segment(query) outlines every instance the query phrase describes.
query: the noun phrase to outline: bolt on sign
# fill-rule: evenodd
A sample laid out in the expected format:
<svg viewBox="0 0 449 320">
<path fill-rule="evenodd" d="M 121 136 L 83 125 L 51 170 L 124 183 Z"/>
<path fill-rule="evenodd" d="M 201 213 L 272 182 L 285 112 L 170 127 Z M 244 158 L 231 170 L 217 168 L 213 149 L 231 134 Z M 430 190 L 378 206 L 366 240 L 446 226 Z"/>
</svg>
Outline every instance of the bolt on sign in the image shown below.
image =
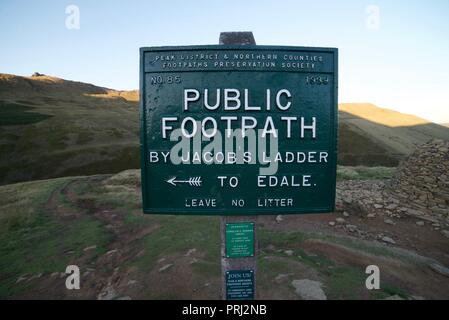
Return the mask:
<svg viewBox="0 0 449 320">
<path fill-rule="evenodd" d="M 237 215 L 259 214 L 332 212 L 335 205 L 337 126 L 337 49 L 246 45 L 242 46 L 216 46 L 154 47 L 141 49 L 141 135 L 143 208 L 145 213 Z"/>
</svg>

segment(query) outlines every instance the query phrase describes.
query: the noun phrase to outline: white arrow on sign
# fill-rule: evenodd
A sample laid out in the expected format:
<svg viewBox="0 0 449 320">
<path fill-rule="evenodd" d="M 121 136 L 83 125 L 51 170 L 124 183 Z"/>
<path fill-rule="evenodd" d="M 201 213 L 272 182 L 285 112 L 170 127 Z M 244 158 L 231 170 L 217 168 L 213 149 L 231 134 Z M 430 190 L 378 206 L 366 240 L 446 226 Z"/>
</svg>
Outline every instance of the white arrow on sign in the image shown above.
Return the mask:
<svg viewBox="0 0 449 320">
<path fill-rule="evenodd" d="M 198 187 L 202 185 L 201 177 L 192 177 L 188 179 L 190 180 L 176 180 L 176 177 L 174 177 L 166 181 L 168 183 L 174 185 L 172 186 L 177 186 L 177 182 L 179 184 L 188 184 L 191 186 L 193 186 Z"/>
</svg>

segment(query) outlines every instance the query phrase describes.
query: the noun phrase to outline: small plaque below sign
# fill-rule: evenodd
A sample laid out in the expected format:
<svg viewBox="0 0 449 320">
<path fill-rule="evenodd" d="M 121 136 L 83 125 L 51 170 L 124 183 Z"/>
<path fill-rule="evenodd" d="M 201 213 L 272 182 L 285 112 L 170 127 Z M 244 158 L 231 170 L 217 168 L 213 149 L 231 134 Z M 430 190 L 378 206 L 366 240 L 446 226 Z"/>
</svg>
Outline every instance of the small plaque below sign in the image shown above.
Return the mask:
<svg viewBox="0 0 449 320">
<path fill-rule="evenodd" d="M 232 223 L 226 224 L 226 254 L 227 258 L 233 258 L 250 257 L 254 256 L 254 223 Z"/>
<path fill-rule="evenodd" d="M 226 296 L 227 300 L 254 300 L 254 270 L 234 270 L 232 271 L 226 271 Z"/>
</svg>

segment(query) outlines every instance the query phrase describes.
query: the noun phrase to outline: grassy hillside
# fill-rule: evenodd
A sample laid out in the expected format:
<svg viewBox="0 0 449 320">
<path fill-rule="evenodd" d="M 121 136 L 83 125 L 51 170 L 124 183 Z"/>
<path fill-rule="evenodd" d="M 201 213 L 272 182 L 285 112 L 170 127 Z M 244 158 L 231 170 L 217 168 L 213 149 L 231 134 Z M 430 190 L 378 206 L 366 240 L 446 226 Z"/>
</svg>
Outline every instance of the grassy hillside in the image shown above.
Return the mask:
<svg viewBox="0 0 449 320">
<path fill-rule="evenodd" d="M 16 182 L 68 176 L 118 172 L 125 169 L 140 167 L 139 152 L 139 124 L 138 91 L 117 91 L 88 84 L 46 76 L 22 77 L 12 75 L 0 74 L 0 185 Z M 343 165 L 394 166 L 417 145 L 433 137 L 449 139 L 449 129 L 433 124 L 428 123 L 424 120 L 367 104 L 340 104 L 339 163 Z"/>
<path fill-rule="evenodd" d="M 220 242 L 218 217 L 192 216 L 142 215 L 141 210 L 140 175 L 138 170 L 130 170 L 114 175 L 99 175 L 87 177 L 74 177 L 14 184 L 0 187 L 0 261 L 0 299 L 28 298 L 34 299 L 220 299 Z M 380 299 L 395 295 L 404 298 L 419 296 L 436 299 L 447 298 L 449 294 L 446 278 L 431 271 L 427 265 L 431 260 L 412 251 L 354 237 L 327 224 L 339 215 L 333 214 L 284 216 L 284 222 L 277 223 L 273 216 L 259 217 L 258 224 L 259 253 L 257 290 L 261 299 L 299 299 L 291 283 L 295 279 L 313 279 L 321 282 L 328 299 Z M 340 168 L 340 179 L 388 177 L 390 169 Z M 370 264 L 378 265 L 382 271 L 381 289 L 369 291 L 365 287 L 365 267 Z M 70 264 L 77 265 L 82 273 L 81 290 L 65 290 L 65 267 Z M 346 221 L 365 227 L 371 224 L 379 232 L 385 229 L 385 223 L 356 214 L 351 217 L 345 217 Z M 408 225 L 403 229 L 396 227 L 391 230 L 397 238 L 415 238 L 402 230 L 414 229 L 415 221 L 403 218 L 400 223 Z"/>
<path fill-rule="evenodd" d="M 72 175 L 117 172 L 124 169 L 139 167 L 138 131 L 138 92 L 121 92 L 80 83 L 44 76 L 27 78 L 0 74 L 0 184 L 13 182 Z"/>
<path fill-rule="evenodd" d="M 405 156 L 409 154 L 419 145 L 424 143 L 433 138 L 449 140 L 449 130 L 445 127 L 414 116 L 397 112 L 392 110 L 380 108 L 374 105 L 366 103 L 365 104 L 353 103 L 351 104 L 339 104 L 340 128 L 340 138 L 339 163 L 345 165 L 384 165 L 388 166 L 395 165 Z"/>
</svg>

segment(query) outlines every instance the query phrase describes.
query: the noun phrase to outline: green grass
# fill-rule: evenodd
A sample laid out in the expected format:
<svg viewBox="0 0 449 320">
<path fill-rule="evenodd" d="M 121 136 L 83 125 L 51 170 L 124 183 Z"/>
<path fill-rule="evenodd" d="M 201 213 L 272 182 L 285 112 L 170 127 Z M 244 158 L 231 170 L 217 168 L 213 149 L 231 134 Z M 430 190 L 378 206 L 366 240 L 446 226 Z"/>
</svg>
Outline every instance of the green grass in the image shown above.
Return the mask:
<svg viewBox="0 0 449 320">
<path fill-rule="evenodd" d="M 88 264 L 106 252 L 109 245 L 114 239 L 99 221 L 77 204 L 88 204 L 90 208 L 106 210 L 110 209 L 123 217 L 125 231 L 131 234 L 150 228 L 151 232 L 134 240 L 129 245 L 140 250 L 144 249 L 143 254 L 123 263 L 122 268 L 134 267 L 141 273 L 148 274 L 161 266 L 156 262 L 161 258 L 166 258 L 168 264 L 171 256 L 179 257 L 195 247 L 201 258 L 191 265 L 195 279 L 217 279 L 220 275 L 220 234 L 218 217 L 190 216 L 147 215 L 141 213 L 141 201 L 138 187 L 140 183 L 138 171 L 130 170 L 110 177 L 101 176 L 85 178 L 66 178 L 4 186 L 0 188 L 0 257 L 0 298 L 12 297 L 30 288 L 30 283 L 24 282 L 16 284 L 16 280 L 24 274 L 63 272 L 66 266 L 77 261 Z M 337 244 L 360 253 L 416 263 L 413 258 L 385 246 L 375 245 L 361 241 L 315 233 L 271 231 L 259 227 L 257 232 L 261 251 L 258 260 L 260 276 L 266 283 L 260 285 L 263 290 L 271 290 L 274 278 L 281 273 L 293 273 L 295 278 L 299 277 L 302 269 L 315 272 L 323 283 L 326 294 L 330 299 L 356 299 L 362 297 L 380 299 L 396 294 L 404 298 L 408 297 L 407 292 L 388 283 L 381 282 L 381 290 L 367 292 L 365 286 L 366 275 L 361 268 L 337 263 L 324 254 L 314 254 L 302 248 L 306 240 L 319 240 L 332 244 Z M 75 219 L 64 221 L 58 219 L 49 212 L 45 205 L 55 189 L 63 189 L 69 182 L 71 191 L 76 193 L 79 201 L 74 203 L 60 192 L 56 195 L 57 205 L 62 209 L 78 210 L 79 216 Z M 283 284 L 276 284 L 277 295 L 295 297 L 293 287 Z M 98 248 L 86 254 L 83 249 L 94 245 Z M 293 256 L 287 256 L 284 251 L 288 249 L 293 251 Z M 268 250 L 268 245 L 273 245 L 275 250 Z M 152 297 L 158 294 L 150 291 Z M 270 256 L 274 259 L 264 259 Z"/>
<path fill-rule="evenodd" d="M 296 250 L 295 255 L 298 260 L 307 265 L 314 268 L 323 268 L 332 267 L 336 264 L 331 260 L 322 255 L 312 255 L 308 254 L 304 251 L 299 249 L 300 250 Z"/>
<path fill-rule="evenodd" d="M 42 273 L 64 272 L 67 265 L 71 264 L 83 254 L 83 249 L 96 244 L 97 248 L 89 258 L 93 259 L 104 252 L 107 244 L 111 241 L 110 235 L 105 232 L 101 223 L 87 216 L 75 220 L 68 223 L 57 220 L 54 216 L 46 210 L 45 204 L 54 189 L 59 188 L 70 182 L 69 178 L 33 183 L 13 185 L 0 188 L 0 206 L 2 210 L 0 217 L 0 225 L 1 229 L 0 238 L 0 257 L 0 298 L 10 297 L 26 289 L 30 285 L 25 282 L 16 284 L 16 280 L 22 275 L 26 274 L 30 275 Z M 72 255 L 67 253 L 73 251 Z"/>
<path fill-rule="evenodd" d="M 374 298 L 379 299 L 384 299 L 390 296 L 392 296 L 396 295 L 404 299 L 410 299 L 410 295 L 406 291 L 402 289 L 387 283 L 383 285 L 381 282 L 380 288 L 379 290 L 375 290 L 373 293 Z"/>
<path fill-rule="evenodd" d="M 315 269 L 324 285 L 323 288 L 328 299 L 356 299 L 360 297 L 360 291 L 364 290 L 366 276 L 362 270 L 358 268 L 349 266 L 336 266 L 335 262 L 322 255 L 308 254 L 304 251 L 300 249 L 294 249 L 294 254 L 287 257 L 283 251 L 260 255 L 258 262 L 259 271 L 265 280 L 273 279 L 279 274 L 292 274 L 289 280 L 304 278 L 300 271 L 293 269 L 287 261 L 294 261 L 303 265 L 309 268 Z M 261 290 L 270 290 L 271 283 L 264 285 L 259 285 Z M 267 256 L 275 256 L 283 259 L 266 259 Z M 294 291 L 294 287 L 290 287 L 290 291 Z M 298 243 L 296 242 L 289 245 L 291 246 Z"/>
<path fill-rule="evenodd" d="M 269 256 L 279 257 L 301 263 L 305 266 L 315 269 L 323 279 L 325 286 L 324 291 L 329 299 L 360 299 L 362 293 L 365 292 L 367 298 L 374 299 L 383 299 L 393 295 L 397 295 L 405 299 L 409 298 L 409 294 L 405 291 L 387 282 L 381 282 L 381 286 L 380 290 L 373 290 L 366 292 L 365 281 L 368 276 L 363 269 L 354 266 L 338 265 L 330 259 L 320 254 L 311 254 L 306 252 L 300 248 L 302 243 L 306 240 L 313 239 L 324 241 L 328 243 L 341 245 L 351 250 L 355 250 L 363 254 L 370 254 L 374 256 L 381 256 L 412 264 L 420 263 L 414 257 L 395 251 L 383 246 L 368 245 L 361 241 L 313 233 L 268 231 L 263 229 L 258 231 L 259 243 L 263 253 L 259 257 L 258 262 L 259 270 L 264 273 L 264 279 L 273 279 L 277 274 L 294 272 L 294 270 L 288 269 L 285 261 L 264 259 L 264 257 Z M 266 247 L 270 245 L 275 246 L 275 251 L 266 251 Z M 288 249 L 294 253 L 289 257 L 283 252 Z"/>
<path fill-rule="evenodd" d="M 18 161 L 2 166 L 0 160 L 0 183 L 14 179 L 25 181 L 39 179 L 43 176 L 50 176 L 53 178 L 69 176 L 90 175 L 108 173 L 116 173 L 131 168 L 140 168 L 140 163 L 139 146 L 119 147 L 112 145 L 111 146 L 93 147 L 89 151 L 88 148 L 81 150 L 69 150 L 58 152 L 40 153 L 36 150 L 36 158 L 32 159 L 25 159 L 22 161 Z M 91 157 L 82 161 L 75 163 L 70 166 L 61 164 L 66 163 L 67 159 L 77 159 L 82 158 L 89 153 Z M 61 139 L 59 147 L 65 147 Z M 94 159 L 98 156 L 98 161 Z"/>
<path fill-rule="evenodd" d="M 78 145 L 83 145 L 88 143 L 94 140 L 94 136 L 95 136 L 94 132 L 89 132 L 88 130 L 84 131 L 83 130 L 79 130 L 77 134 L 77 138 L 76 143 Z"/>
<path fill-rule="evenodd" d="M 144 256 L 135 261 L 135 264 L 143 270 L 151 270 L 159 258 L 178 253 L 184 253 L 191 249 L 195 248 L 199 251 L 205 253 L 205 260 L 211 262 L 210 266 L 212 274 L 218 274 L 220 271 L 220 243 L 219 218 L 203 217 L 175 216 L 154 216 L 148 217 L 139 222 L 153 225 L 158 223 L 159 227 L 156 230 L 142 239 L 146 252 Z"/>
<path fill-rule="evenodd" d="M 192 265 L 194 272 L 202 277 L 209 278 L 220 277 L 221 275 L 221 271 L 219 263 L 215 261 L 198 261 Z"/>
<path fill-rule="evenodd" d="M 44 90 L 33 99 L 21 97 L 14 101 L 0 100 L 0 185 L 18 182 L 69 176 L 78 176 L 105 173 L 116 173 L 127 169 L 140 167 L 139 132 L 139 114 L 137 102 L 120 99 L 103 99 L 72 92 L 70 88 L 61 88 L 61 92 L 56 91 L 52 88 L 51 93 Z"/>
<path fill-rule="evenodd" d="M 52 117 L 52 115 L 37 113 L 39 112 L 32 112 L 35 108 L 27 105 L 15 103 L 11 103 L 6 101 L 0 101 L 0 126 L 6 126 L 25 125 L 37 123 L 48 119 Z"/>
<path fill-rule="evenodd" d="M 263 253 L 258 255 L 257 260 L 257 264 L 259 275 L 264 277 L 266 279 L 271 279 L 275 278 L 279 274 L 286 273 L 290 273 L 292 270 L 288 268 L 288 266 L 285 261 L 274 259 L 266 259 L 274 255 L 268 254 Z M 266 287 L 269 287 L 269 283 Z M 285 254 L 283 256 L 285 259 Z"/>
<path fill-rule="evenodd" d="M 380 166 L 393 167 L 398 165 L 400 156 L 394 153 L 386 147 L 385 143 L 378 141 L 364 131 L 358 130 L 354 126 L 349 124 L 342 118 L 339 124 L 338 149 L 338 164 L 347 166 L 350 165 L 355 166 L 359 165 L 372 166 Z M 340 115 L 345 114 L 340 111 Z"/>
<path fill-rule="evenodd" d="M 25 228 L 29 225 L 34 224 L 36 220 L 40 218 L 40 214 L 44 211 L 44 204 L 50 196 L 54 189 L 61 187 L 70 181 L 70 177 L 51 180 L 23 183 L 0 187 L 0 236 L 9 232 Z"/>
<path fill-rule="evenodd" d="M 130 223 L 134 219 L 139 219 L 142 215 L 140 210 L 139 215 L 131 215 L 135 210 L 141 208 L 141 196 L 139 192 L 136 192 L 136 186 L 123 184 L 118 184 L 112 180 L 102 184 L 85 184 L 82 182 L 77 182 L 74 187 L 77 190 L 80 201 L 91 202 L 96 207 L 100 207 L 104 209 L 116 210 L 126 214 L 124 218 L 125 223 Z"/>
<path fill-rule="evenodd" d="M 100 207 L 104 209 L 110 209 L 123 215 L 123 220 L 130 233 L 149 227 L 155 227 L 151 233 L 137 240 L 139 246 L 146 250 L 144 255 L 129 263 L 147 272 L 155 266 L 157 260 L 172 254 L 184 254 L 190 249 L 196 248 L 200 252 L 205 253 L 205 259 L 192 265 L 195 271 L 201 274 L 205 272 L 209 275 L 219 275 L 220 271 L 219 259 L 220 249 L 219 217 L 185 216 L 151 215 L 143 215 L 141 211 L 141 200 L 140 193 L 135 190 L 140 184 L 140 172 L 135 170 L 129 170 L 113 176 L 101 183 L 81 186 L 82 182 L 78 182 L 72 187 L 77 190 L 80 201 L 88 201 L 95 207 Z"/>
<path fill-rule="evenodd" d="M 277 232 L 263 229 L 259 229 L 257 234 L 259 242 L 260 248 L 264 248 L 269 245 L 273 245 L 279 248 L 289 249 L 293 246 L 296 246 L 303 242 L 311 237 L 310 235 L 305 233 L 299 232 Z"/>
<path fill-rule="evenodd" d="M 283 232 L 267 230 L 262 229 L 258 231 L 259 244 L 262 249 L 271 244 L 278 248 L 297 250 L 303 241 L 311 239 L 321 240 L 325 242 L 340 245 L 347 248 L 376 256 L 383 256 L 383 257 L 396 259 L 408 263 L 419 263 L 416 257 L 383 245 L 372 245 L 359 240 L 315 233 L 305 233 L 297 231 Z"/>
<path fill-rule="evenodd" d="M 336 267 L 330 270 L 327 270 L 327 279 L 324 290 L 328 298 L 333 300 L 340 299 L 360 299 L 360 290 L 366 290 L 365 281 L 367 276 L 362 269 L 357 268 L 353 267 L 343 266 L 341 267 Z"/>
<path fill-rule="evenodd" d="M 67 176 L 88 175 L 112 173 L 117 173 L 129 169 L 136 169 L 140 168 L 140 150 L 138 145 L 123 146 L 112 146 L 92 147 L 92 150 L 86 150 L 69 152 L 59 155 L 56 161 L 49 159 L 54 165 L 62 162 L 71 155 L 74 156 L 79 156 L 79 152 L 87 154 L 89 153 L 93 156 L 100 158 L 96 161 L 90 159 L 83 164 L 83 162 L 73 167 L 63 169 L 59 174 L 61 176 Z"/>
<path fill-rule="evenodd" d="M 122 131 L 116 128 L 114 128 L 110 130 L 110 132 L 111 136 L 115 138 L 119 138 L 119 139 L 124 137 L 124 134 L 121 132 Z"/>
<path fill-rule="evenodd" d="M 393 175 L 396 169 L 397 168 L 391 167 L 375 167 L 357 166 L 353 167 L 349 166 L 338 166 L 337 171 L 337 180 L 341 181 L 346 180 L 365 180 L 390 179 Z"/>
<path fill-rule="evenodd" d="M 365 282 L 367 277 L 363 269 L 353 266 L 336 265 L 333 261 L 321 255 L 306 254 L 303 250 L 296 249 L 291 257 L 287 256 L 282 252 L 259 255 L 258 262 L 259 275 L 268 283 L 262 284 L 258 284 L 260 290 L 272 290 L 272 284 L 268 281 L 275 278 L 278 274 L 292 274 L 291 279 L 304 277 L 289 265 L 288 260 L 299 262 L 317 271 L 324 285 L 323 288 L 328 299 L 334 300 L 343 299 L 361 299 L 363 293 L 365 293 L 365 298 L 374 299 L 384 299 L 390 296 L 397 295 L 405 299 L 409 299 L 409 295 L 403 290 L 383 281 L 379 290 L 372 290 L 368 291 L 365 286 Z M 269 256 L 281 257 L 283 259 L 265 259 Z M 299 254 L 302 258 L 297 258 Z M 289 289 L 293 290 L 293 287 Z"/>
</svg>

